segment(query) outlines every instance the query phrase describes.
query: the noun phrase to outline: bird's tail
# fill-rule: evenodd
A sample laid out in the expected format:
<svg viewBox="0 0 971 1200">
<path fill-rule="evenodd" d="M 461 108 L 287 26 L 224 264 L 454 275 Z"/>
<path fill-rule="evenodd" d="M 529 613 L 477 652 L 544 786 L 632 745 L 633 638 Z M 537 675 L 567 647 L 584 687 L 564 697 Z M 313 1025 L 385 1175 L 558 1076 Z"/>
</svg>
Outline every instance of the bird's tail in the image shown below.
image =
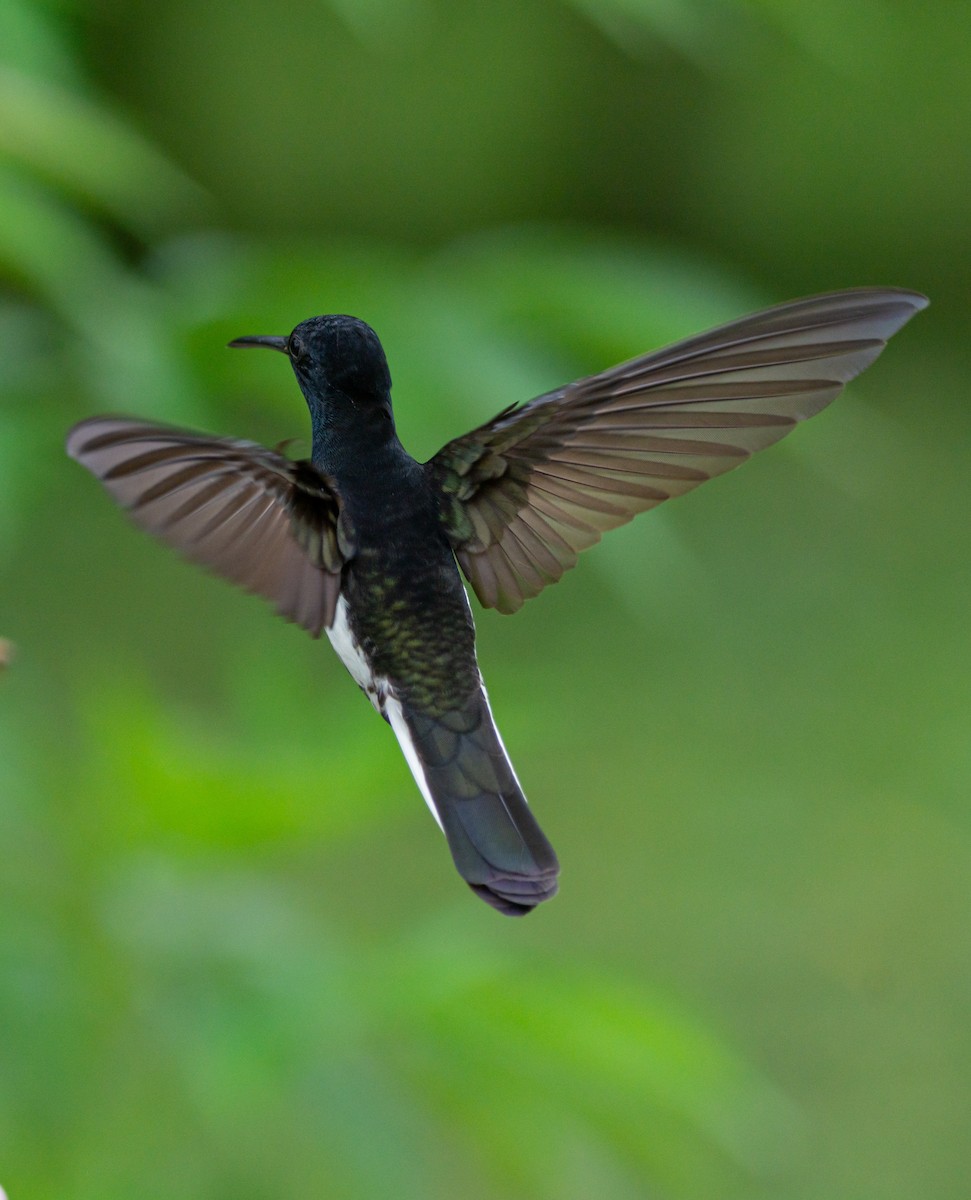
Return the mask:
<svg viewBox="0 0 971 1200">
<path fill-rule="evenodd" d="M 484 690 L 479 690 L 460 709 L 435 717 L 389 698 L 384 709 L 423 795 L 444 832 L 457 869 L 475 893 L 506 916 L 522 916 L 557 892 L 558 857 L 531 813 L 496 728 Z"/>
</svg>

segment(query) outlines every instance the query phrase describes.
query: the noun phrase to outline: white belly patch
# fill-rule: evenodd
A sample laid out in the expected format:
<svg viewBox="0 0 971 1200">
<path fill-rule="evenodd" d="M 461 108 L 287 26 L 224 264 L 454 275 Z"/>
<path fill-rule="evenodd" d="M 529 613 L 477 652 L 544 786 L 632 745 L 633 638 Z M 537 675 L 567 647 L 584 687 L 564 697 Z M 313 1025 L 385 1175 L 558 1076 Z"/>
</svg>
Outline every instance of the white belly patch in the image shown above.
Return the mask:
<svg viewBox="0 0 971 1200">
<path fill-rule="evenodd" d="M 347 602 L 342 595 L 338 601 L 333 625 L 326 631 L 332 646 L 353 679 L 366 694 L 377 711 L 388 719 L 415 780 L 433 816 L 441 828 L 441 823 L 418 755 L 406 723 L 400 702 L 394 697 L 388 680 L 374 674 L 349 625 Z"/>
<path fill-rule="evenodd" d="M 383 701 L 388 691 L 387 680 L 381 679 L 374 675 L 360 645 L 352 633 L 348 619 L 348 607 L 345 598 L 341 596 L 338 601 L 333 625 L 325 631 L 335 651 L 356 683 L 367 695 L 376 709 L 383 714 Z"/>
</svg>

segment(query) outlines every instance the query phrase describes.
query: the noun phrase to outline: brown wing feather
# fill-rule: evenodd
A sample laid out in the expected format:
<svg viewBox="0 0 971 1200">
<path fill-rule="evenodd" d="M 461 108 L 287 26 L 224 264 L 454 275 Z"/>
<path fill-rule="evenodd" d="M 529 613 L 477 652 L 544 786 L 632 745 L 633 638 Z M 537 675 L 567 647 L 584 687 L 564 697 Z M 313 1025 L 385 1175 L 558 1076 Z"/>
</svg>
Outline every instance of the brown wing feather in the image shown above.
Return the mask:
<svg viewBox="0 0 971 1200">
<path fill-rule="evenodd" d="M 769 309 L 635 359 L 504 412 L 479 429 L 448 444 L 426 465 L 442 494 L 442 517 L 462 567 L 482 603 L 510 613 L 576 563 L 578 553 L 612 527 L 737 465 L 828 405 L 849 381 L 878 357 L 890 336 L 928 303 L 924 296 L 900 289 L 856 289 L 795 301 Z"/>
<path fill-rule="evenodd" d="M 158 536 L 187 557 L 272 602 L 283 616 L 303 626 L 315 637 L 333 622 L 348 543 L 347 531 L 340 527 L 340 502 L 333 485 L 308 463 L 295 462 L 252 442 L 211 437 L 179 429 L 123 418 L 101 417 L 81 422 L 68 433 L 67 452 L 94 474 L 140 527 Z"/>
</svg>

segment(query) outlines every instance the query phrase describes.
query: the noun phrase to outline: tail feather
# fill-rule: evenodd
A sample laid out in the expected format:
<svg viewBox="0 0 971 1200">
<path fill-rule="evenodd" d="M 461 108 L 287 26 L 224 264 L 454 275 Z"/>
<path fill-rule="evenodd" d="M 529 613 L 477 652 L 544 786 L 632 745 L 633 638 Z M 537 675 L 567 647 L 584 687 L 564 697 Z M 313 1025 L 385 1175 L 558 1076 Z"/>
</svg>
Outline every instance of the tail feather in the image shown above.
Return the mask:
<svg viewBox="0 0 971 1200">
<path fill-rule="evenodd" d="M 558 860 L 529 808 L 495 726 L 486 695 L 481 689 L 458 710 L 433 716 L 389 699 L 385 710 L 423 795 L 443 830 L 458 871 L 476 894 L 505 915 L 522 916 L 557 892 Z"/>
</svg>

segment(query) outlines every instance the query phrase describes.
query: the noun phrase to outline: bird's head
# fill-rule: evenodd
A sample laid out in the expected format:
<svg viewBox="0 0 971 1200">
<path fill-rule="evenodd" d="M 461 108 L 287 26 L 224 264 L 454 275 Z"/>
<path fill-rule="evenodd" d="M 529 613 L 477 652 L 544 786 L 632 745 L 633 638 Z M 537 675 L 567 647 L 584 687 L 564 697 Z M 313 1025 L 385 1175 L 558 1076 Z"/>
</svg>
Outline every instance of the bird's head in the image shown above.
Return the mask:
<svg viewBox="0 0 971 1200">
<path fill-rule="evenodd" d="M 287 336 L 245 336 L 228 343 L 232 347 L 261 347 L 277 350 L 287 355 L 309 407 L 312 420 L 332 428 L 350 425 L 368 424 L 374 419 L 393 427 L 390 393 L 391 377 L 383 348 L 374 330 L 360 319 L 345 315 L 322 315 L 303 321 Z"/>
</svg>

